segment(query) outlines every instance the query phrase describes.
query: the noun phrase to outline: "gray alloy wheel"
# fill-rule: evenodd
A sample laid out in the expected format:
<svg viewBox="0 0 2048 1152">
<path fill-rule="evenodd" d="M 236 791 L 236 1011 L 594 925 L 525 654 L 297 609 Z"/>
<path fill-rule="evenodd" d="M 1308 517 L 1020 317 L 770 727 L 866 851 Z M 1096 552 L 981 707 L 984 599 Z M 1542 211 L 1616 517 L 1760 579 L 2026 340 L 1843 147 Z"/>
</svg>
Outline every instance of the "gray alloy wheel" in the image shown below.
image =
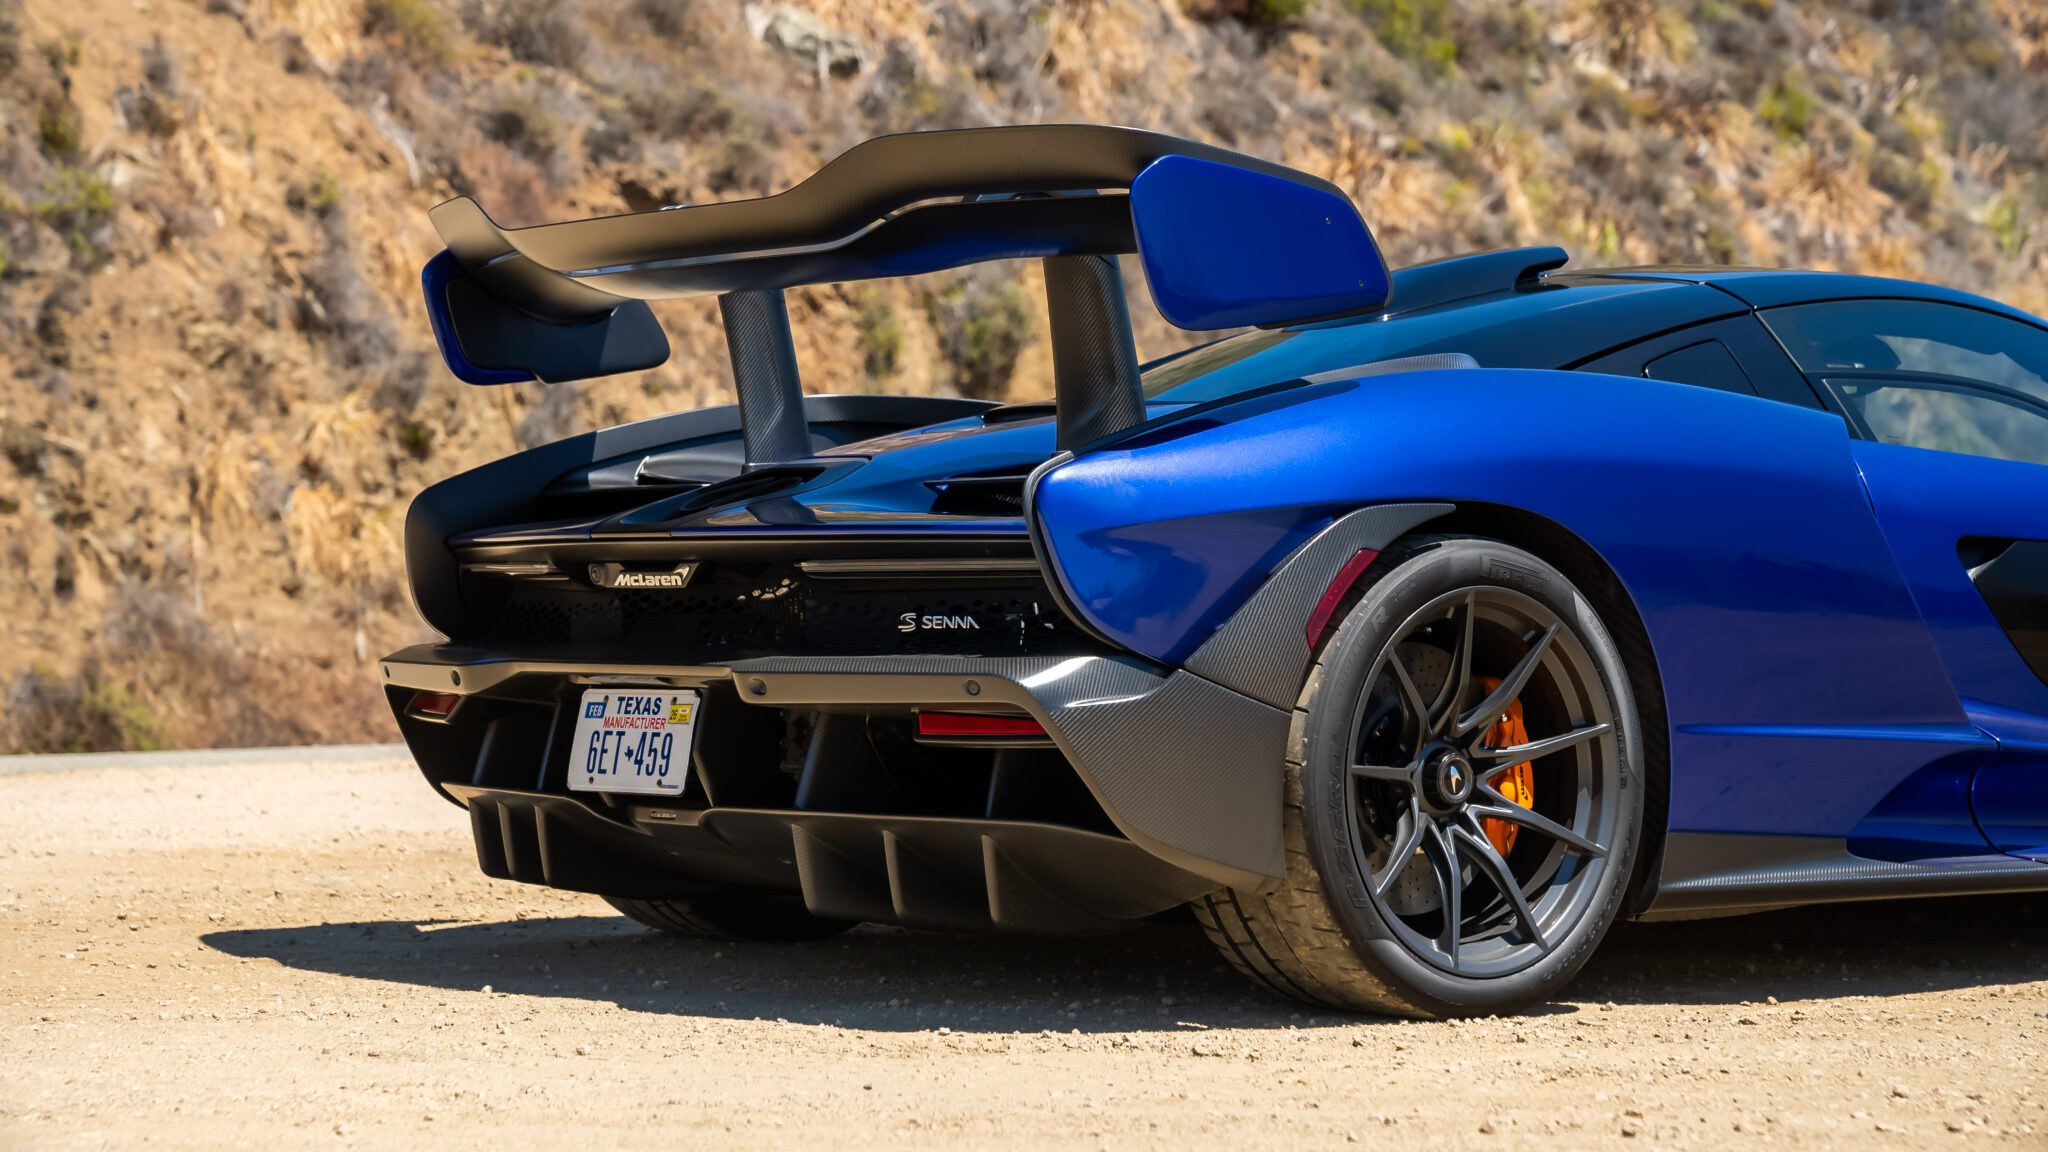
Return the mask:
<svg viewBox="0 0 2048 1152">
<path fill-rule="evenodd" d="M 1287 879 L 1272 892 L 1221 891 L 1196 904 L 1198 917 L 1237 967 L 1278 990 L 1316 1003 L 1399 1015 L 1450 1016 L 1510 1011 L 1556 993 L 1578 970 L 1620 912 L 1641 834 L 1644 791 L 1638 723 L 1624 662 L 1594 606 L 1556 570 L 1533 555 L 1491 540 L 1425 537 L 1398 546 L 1376 560 L 1360 598 L 1323 650 L 1298 703 L 1287 766 Z"/>
</svg>

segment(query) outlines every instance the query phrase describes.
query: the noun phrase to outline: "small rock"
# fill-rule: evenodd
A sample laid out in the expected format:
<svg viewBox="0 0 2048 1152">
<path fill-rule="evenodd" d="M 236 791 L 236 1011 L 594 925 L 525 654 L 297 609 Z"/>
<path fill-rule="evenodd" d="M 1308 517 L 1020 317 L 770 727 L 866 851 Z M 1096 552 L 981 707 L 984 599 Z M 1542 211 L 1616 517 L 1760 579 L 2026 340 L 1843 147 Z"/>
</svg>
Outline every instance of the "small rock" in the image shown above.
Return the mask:
<svg viewBox="0 0 2048 1152">
<path fill-rule="evenodd" d="M 856 74 L 862 69 L 866 54 L 859 41 L 826 25 L 815 16 L 792 5 L 748 5 L 742 10 L 751 35 L 798 58 L 814 62 L 820 72 L 842 77 Z"/>
<path fill-rule="evenodd" d="M 586 1056 L 590 1054 L 591 1050 L 590 1045 L 584 1044 L 576 1046 L 575 1053 L 579 1056 Z"/>
</svg>

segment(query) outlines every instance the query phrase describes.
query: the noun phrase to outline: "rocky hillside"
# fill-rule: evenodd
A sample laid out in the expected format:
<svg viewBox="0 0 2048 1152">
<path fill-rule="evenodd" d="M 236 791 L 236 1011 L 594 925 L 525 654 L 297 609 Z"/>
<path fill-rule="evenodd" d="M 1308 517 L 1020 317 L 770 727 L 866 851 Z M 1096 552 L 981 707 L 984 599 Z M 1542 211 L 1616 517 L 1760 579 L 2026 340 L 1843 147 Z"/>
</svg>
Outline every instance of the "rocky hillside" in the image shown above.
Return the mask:
<svg viewBox="0 0 2048 1152">
<path fill-rule="evenodd" d="M 2041 213 L 2048 200 L 2048 17 L 2034 0 L 1550 0 L 836 0 L 748 4 L 708 0 L 0 0 L 0 751 L 388 738 L 369 660 L 425 633 L 406 600 L 395 541 L 406 500 L 424 483 L 492 456 L 588 427 L 723 399 L 727 374 L 710 304 L 665 307 L 677 355 L 658 373 L 563 388 L 465 389 L 434 359 L 416 291 L 418 267 L 437 247 L 423 210 L 465 192 L 511 224 L 775 192 L 858 139 L 883 131 L 1037 121 L 1117 121 L 1204 138 L 1330 176 L 1353 193 L 1399 263 L 1497 245 L 1557 240 L 1583 264 L 1683 261 L 1816 265 L 1934 278 L 2043 309 Z M 793 295 L 809 387 L 1036 397 L 1048 388 L 1040 300 L 1027 268 Z M 1154 321 L 1140 333 L 1147 353 L 1168 350 L 1174 337 Z"/>
</svg>

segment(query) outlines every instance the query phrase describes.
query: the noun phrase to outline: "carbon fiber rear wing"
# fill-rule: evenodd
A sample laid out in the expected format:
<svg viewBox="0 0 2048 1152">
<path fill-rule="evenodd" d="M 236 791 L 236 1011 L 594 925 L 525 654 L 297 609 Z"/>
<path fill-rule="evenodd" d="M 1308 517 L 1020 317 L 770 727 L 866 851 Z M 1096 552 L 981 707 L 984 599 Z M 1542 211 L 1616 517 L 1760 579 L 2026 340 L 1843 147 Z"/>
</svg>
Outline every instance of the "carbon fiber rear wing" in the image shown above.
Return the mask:
<svg viewBox="0 0 2048 1152">
<path fill-rule="evenodd" d="M 794 187 L 773 197 L 505 229 L 466 196 L 440 204 L 430 215 L 447 248 L 425 267 L 424 286 L 438 344 L 451 370 L 469 383 L 559 382 L 657 366 L 669 351 L 647 301 L 719 295 L 739 393 L 750 467 L 809 454 L 782 290 L 799 285 L 915 275 L 994 260 L 1038 258 L 1046 262 L 1061 446 L 1075 446 L 1140 421 L 1143 407 L 1116 256 L 1139 253 L 1156 304 L 1169 322 L 1192 329 L 1284 324 L 1372 310 L 1385 305 L 1390 283 L 1377 247 L 1348 197 L 1327 181 L 1252 157 L 1152 132 L 1104 126 L 1055 124 L 881 136 L 855 146 Z"/>
</svg>

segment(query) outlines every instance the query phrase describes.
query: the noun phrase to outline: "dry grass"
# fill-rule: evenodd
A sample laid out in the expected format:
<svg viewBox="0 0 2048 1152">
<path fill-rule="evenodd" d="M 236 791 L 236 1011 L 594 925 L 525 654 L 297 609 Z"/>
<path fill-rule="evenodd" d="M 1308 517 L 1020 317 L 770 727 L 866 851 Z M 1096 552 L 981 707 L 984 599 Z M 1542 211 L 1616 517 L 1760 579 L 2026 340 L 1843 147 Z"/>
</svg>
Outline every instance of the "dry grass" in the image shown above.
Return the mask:
<svg viewBox="0 0 2048 1152">
<path fill-rule="evenodd" d="M 1765 187 L 1771 202 L 1792 218 L 1796 236 L 1817 241 L 1822 258 L 1843 259 L 1883 234 L 1880 225 L 1893 206 L 1889 198 L 1872 186 L 1868 170 L 1853 158 L 1824 147 L 1805 144 L 1784 148 Z"/>
</svg>

